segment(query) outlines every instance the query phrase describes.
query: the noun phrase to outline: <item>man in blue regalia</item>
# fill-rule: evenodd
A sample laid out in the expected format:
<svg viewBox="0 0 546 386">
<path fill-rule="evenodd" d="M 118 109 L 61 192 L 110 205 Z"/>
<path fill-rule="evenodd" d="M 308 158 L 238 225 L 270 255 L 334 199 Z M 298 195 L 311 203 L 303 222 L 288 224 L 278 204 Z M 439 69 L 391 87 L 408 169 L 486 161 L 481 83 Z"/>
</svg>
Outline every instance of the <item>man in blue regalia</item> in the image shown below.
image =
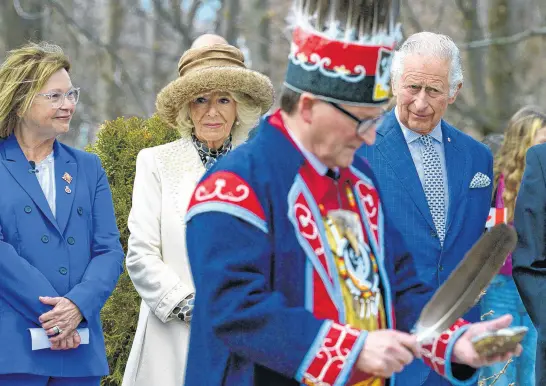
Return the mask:
<svg viewBox="0 0 546 386">
<path fill-rule="evenodd" d="M 418 280 L 412 257 L 406 251 L 400 235 L 389 221 L 388 209 L 383 206 L 374 176 L 366 161 L 353 155 L 363 143 L 372 144 L 389 94 L 388 68 L 399 31 L 388 1 L 299 1 L 295 8 L 295 27 L 280 109 L 264 119 L 254 140 L 234 151 L 214 166 L 199 183 L 192 197 L 186 218 L 188 251 L 197 292 L 192 322 L 186 385 L 327 385 L 392 386 L 396 384 L 396 374 L 415 359 L 421 359 L 456 386 L 476 383 L 476 368 L 500 360 L 507 360 L 513 353 L 491 358 L 481 358 L 472 347 L 471 339 L 484 332 L 509 326 L 510 316 L 484 323 L 470 324 L 461 319 L 431 344 L 421 345 L 410 332 L 415 322 L 412 310 L 424 307 L 429 288 Z"/>
</svg>

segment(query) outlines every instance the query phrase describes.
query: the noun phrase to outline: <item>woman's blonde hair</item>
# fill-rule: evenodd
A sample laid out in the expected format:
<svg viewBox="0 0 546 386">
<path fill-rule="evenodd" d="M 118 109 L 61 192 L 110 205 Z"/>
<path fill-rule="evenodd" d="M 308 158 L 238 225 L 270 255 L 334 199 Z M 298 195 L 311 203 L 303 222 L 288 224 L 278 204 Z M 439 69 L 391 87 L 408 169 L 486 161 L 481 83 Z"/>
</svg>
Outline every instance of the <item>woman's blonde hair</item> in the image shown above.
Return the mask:
<svg viewBox="0 0 546 386">
<path fill-rule="evenodd" d="M 36 95 L 54 73 L 62 69 L 70 71 L 70 64 L 68 58 L 59 46 L 42 42 L 40 43 L 30 43 L 20 48 L 8 52 L 7 58 L 0 66 L 0 138 L 5 138 L 12 134 L 20 119 L 29 109 Z"/>
<path fill-rule="evenodd" d="M 538 130 L 546 126 L 546 116 L 539 108 L 532 106 L 525 106 L 512 116 L 505 132 L 505 138 L 495 158 L 494 172 L 495 186 L 498 186 L 499 177 L 503 173 L 505 182 L 505 189 L 503 195 L 504 203 L 508 213 L 508 221 L 513 221 L 516 197 L 517 197 L 525 166 L 525 159 L 527 150 L 533 145 Z"/>
<path fill-rule="evenodd" d="M 245 136 L 244 140 L 252 128 L 254 128 L 258 121 L 261 115 L 261 107 L 254 103 L 252 99 L 243 93 L 237 92 L 229 92 L 228 94 L 233 98 L 236 103 L 236 123 L 232 130 L 232 137 L 238 137 Z M 189 136 L 194 131 L 194 124 L 191 119 L 189 112 L 189 104 L 192 102 L 188 102 L 180 109 L 177 120 L 179 131 L 183 137 Z"/>
</svg>

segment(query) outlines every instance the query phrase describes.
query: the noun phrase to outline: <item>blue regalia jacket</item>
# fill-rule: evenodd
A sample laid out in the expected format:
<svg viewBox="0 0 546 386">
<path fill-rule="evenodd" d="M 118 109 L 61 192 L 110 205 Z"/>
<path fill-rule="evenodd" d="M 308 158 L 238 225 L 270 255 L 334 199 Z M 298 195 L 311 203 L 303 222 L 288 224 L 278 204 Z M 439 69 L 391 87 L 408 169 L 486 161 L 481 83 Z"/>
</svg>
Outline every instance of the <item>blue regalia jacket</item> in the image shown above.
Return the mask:
<svg viewBox="0 0 546 386">
<path fill-rule="evenodd" d="M 279 112 L 262 121 L 257 137 L 224 158 L 207 173 L 196 188 L 187 213 L 187 247 L 197 292 L 191 332 L 186 381 L 187 386 L 216 385 L 344 385 L 364 380 L 360 385 L 395 384 L 395 377 L 377 383 L 352 369 L 366 341 L 367 331 L 351 327 L 346 320 L 354 313 L 344 300 L 344 277 L 358 279 L 357 262 L 339 266 L 339 259 L 332 251 L 323 218 L 323 203 L 326 187 L 332 180 L 318 174 L 287 134 Z M 388 208 L 382 207 L 374 176 L 366 162 L 358 157 L 350 168 L 341 169 L 339 183 L 347 187 L 348 197 L 360 219 L 369 254 L 375 257 L 374 270 L 377 274 L 387 324 L 379 327 L 409 331 L 415 322 L 409 310 L 423 308 L 429 288 L 418 281 L 412 257 L 407 254 L 399 233 L 388 221 Z M 424 361 L 457 386 L 475 383 L 475 372 L 466 366 L 451 364 L 451 355 L 455 340 L 466 330 L 465 321 L 459 321 L 433 344 L 425 347 Z"/>
</svg>

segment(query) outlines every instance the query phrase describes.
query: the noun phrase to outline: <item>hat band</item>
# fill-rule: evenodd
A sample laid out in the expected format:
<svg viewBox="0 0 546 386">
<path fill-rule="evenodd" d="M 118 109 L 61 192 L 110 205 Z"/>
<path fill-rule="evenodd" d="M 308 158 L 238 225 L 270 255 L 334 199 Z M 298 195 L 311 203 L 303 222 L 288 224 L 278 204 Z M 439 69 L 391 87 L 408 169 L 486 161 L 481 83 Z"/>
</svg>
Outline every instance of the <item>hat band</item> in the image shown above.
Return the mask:
<svg viewBox="0 0 546 386">
<path fill-rule="evenodd" d="M 383 104 L 388 100 L 390 91 L 389 86 L 383 87 L 380 83 L 376 82 L 376 76 L 360 76 L 358 81 L 354 82 L 345 80 L 339 77 L 329 76 L 325 75 L 321 70 L 309 71 L 305 69 L 300 65 L 297 65 L 290 61 L 288 65 L 288 70 L 286 75 L 285 84 L 291 89 L 295 91 L 304 91 L 342 103 L 361 105 L 378 105 Z"/>
<path fill-rule="evenodd" d="M 234 58 L 224 57 L 220 57 L 218 58 L 206 58 L 200 59 L 185 65 L 179 68 L 179 76 L 183 76 L 189 72 L 211 67 L 231 67 L 246 68 L 246 66 L 240 61 Z"/>
<path fill-rule="evenodd" d="M 293 39 L 285 81 L 293 89 L 303 90 L 327 98 L 349 104 L 368 105 L 374 105 L 383 104 L 390 96 L 390 66 L 393 54 L 392 47 L 348 43 L 329 39 L 325 36 L 296 27 L 293 35 Z"/>
</svg>

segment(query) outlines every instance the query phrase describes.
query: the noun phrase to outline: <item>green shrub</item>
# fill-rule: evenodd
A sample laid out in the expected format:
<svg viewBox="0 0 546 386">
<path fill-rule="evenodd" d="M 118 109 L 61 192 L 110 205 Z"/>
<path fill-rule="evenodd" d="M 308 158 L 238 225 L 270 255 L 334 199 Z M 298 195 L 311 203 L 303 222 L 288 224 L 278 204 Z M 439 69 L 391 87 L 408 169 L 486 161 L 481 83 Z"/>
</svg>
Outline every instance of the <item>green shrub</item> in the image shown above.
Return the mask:
<svg viewBox="0 0 546 386">
<path fill-rule="evenodd" d="M 148 119 L 134 118 L 120 118 L 105 123 L 101 126 L 96 143 L 85 150 L 98 155 L 106 172 L 111 187 L 118 228 L 120 232 L 122 246 L 126 252 L 129 233 L 127 225 L 128 216 L 131 208 L 132 191 L 136 166 L 136 158 L 139 151 L 144 148 L 151 147 L 170 142 L 179 138 L 178 132 L 164 124 L 156 115 Z M 106 343 L 106 349 L 111 375 L 102 380 L 102 386 L 120 386 L 137 325 L 140 302 L 140 298 L 136 291 L 126 271 L 124 271 L 115 290 L 103 309 L 101 313 Z"/>
</svg>

